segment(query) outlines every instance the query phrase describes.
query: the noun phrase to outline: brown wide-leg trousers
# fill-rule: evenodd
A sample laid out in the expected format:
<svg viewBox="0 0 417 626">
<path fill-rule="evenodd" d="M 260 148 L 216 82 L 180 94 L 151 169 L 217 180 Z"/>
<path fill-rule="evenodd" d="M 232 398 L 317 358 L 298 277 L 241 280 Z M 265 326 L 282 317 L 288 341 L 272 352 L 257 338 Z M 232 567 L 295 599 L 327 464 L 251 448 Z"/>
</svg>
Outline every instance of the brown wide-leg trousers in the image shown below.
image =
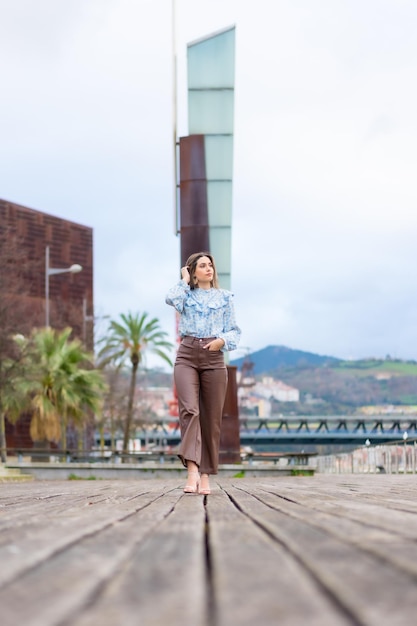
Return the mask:
<svg viewBox="0 0 417 626">
<path fill-rule="evenodd" d="M 185 467 L 187 461 L 192 461 L 198 465 L 201 473 L 210 474 L 216 474 L 218 469 L 219 450 L 222 416 L 226 393 L 227 383 L 227 372 L 222 351 L 210 351 L 202 347 L 214 338 L 201 339 L 187 336 L 183 338 L 178 350 L 174 368 L 174 379 L 178 398 L 181 441 L 178 455 Z"/>
</svg>

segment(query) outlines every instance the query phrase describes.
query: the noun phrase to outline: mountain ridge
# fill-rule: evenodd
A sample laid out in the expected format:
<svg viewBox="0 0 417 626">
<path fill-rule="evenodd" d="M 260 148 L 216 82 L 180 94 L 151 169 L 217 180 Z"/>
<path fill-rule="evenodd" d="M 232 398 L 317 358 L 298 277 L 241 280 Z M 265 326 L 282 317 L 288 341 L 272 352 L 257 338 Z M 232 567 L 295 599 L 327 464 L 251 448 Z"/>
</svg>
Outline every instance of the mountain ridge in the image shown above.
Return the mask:
<svg viewBox="0 0 417 626">
<path fill-rule="evenodd" d="M 306 414 L 318 411 L 322 414 L 348 414 L 362 406 L 389 405 L 417 406 L 417 361 L 393 359 L 388 356 L 384 359 L 369 358 L 352 361 L 289 348 L 284 346 L 268 346 L 260 350 L 249 354 L 232 362 L 246 378 L 259 378 L 263 376 L 270 376 L 298 389 L 300 393 L 300 403 L 279 404 L 279 412 Z"/>
<path fill-rule="evenodd" d="M 281 345 L 271 345 L 231 361 L 229 365 L 236 366 L 240 370 L 244 362 L 250 361 L 253 365 L 253 375 L 264 374 L 280 368 L 295 367 L 301 368 L 310 367 L 322 367 L 332 365 L 334 366 L 344 361 L 336 357 L 314 353 L 306 351 L 294 349 Z"/>
</svg>

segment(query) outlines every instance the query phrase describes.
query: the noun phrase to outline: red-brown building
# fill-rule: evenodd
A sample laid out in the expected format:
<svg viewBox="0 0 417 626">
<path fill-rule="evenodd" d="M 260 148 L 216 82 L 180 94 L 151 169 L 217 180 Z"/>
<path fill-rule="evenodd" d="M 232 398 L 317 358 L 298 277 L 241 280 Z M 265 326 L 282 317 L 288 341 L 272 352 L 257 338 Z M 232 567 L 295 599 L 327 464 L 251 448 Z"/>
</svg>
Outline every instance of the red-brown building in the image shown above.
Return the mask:
<svg viewBox="0 0 417 626">
<path fill-rule="evenodd" d="M 19 302 L 20 318 L 16 317 L 16 327 L 12 331 L 20 332 L 19 323 L 27 329 L 46 326 L 46 250 L 49 246 L 49 269 L 65 269 L 74 264 L 82 265 L 82 271 L 75 273 L 68 272 L 56 274 L 48 272 L 49 294 L 49 326 L 60 329 L 71 325 L 75 335 L 84 340 L 90 350 L 93 346 L 93 246 L 93 232 L 91 228 L 4 200 L 0 200 L 0 247 L 0 272 L 6 280 L 0 280 L 0 300 L 7 298 L 13 288 L 13 298 Z M 28 433 L 23 423 L 18 423 L 15 427 L 7 426 L 7 443 L 9 447 L 29 446 Z"/>
</svg>

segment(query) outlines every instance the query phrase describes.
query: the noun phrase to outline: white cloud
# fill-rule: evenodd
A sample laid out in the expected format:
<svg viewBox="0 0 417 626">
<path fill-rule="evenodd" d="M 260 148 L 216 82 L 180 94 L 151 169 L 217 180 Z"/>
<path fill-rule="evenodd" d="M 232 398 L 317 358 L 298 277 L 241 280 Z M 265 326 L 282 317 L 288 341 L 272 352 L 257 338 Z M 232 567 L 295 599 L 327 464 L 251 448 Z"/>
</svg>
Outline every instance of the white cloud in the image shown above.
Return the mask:
<svg viewBox="0 0 417 626">
<path fill-rule="evenodd" d="M 244 344 L 255 349 L 274 343 L 340 356 L 392 355 L 417 359 L 414 243 L 417 226 L 416 198 L 417 88 L 414 78 L 417 55 L 415 28 L 417 6 L 410 0 L 277 1 L 259 0 L 256 5 L 240 0 L 177 0 L 176 35 L 178 94 L 178 134 L 186 134 L 186 43 L 235 23 L 237 28 L 232 282 Z M 148 310 L 174 335 L 174 312 L 164 303 L 165 292 L 179 274 L 179 240 L 174 236 L 173 175 L 172 3 L 167 0 L 26 0 L 3 0 L 0 10 L 0 72 L 3 93 L 0 123 L 0 197 L 94 227 L 95 244 L 95 301 L 100 314 L 118 315 L 121 311 Z"/>
</svg>

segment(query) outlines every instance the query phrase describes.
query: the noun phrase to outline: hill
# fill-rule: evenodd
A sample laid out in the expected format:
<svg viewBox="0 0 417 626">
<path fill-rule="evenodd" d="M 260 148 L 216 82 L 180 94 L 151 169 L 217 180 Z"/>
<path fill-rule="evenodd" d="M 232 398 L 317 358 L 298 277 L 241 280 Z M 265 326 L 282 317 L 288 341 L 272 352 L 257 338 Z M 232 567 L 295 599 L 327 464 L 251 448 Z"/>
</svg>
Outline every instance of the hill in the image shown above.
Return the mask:
<svg viewBox="0 0 417 626">
<path fill-rule="evenodd" d="M 350 361 L 287 348 L 283 346 L 270 346 L 231 363 L 241 369 L 244 361 L 253 363 L 252 372 L 257 380 L 266 375 L 280 380 L 300 390 L 300 403 L 279 403 L 275 408 L 275 412 L 306 414 L 347 414 L 355 412 L 359 407 L 381 405 L 412 406 L 417 405 L 417 362 L 386 359 L 369 359 Z"/>
<path fill-rule="evenodd" d="M 340 359 L 329 356 L 324 356 L 309 352 L 293 349 L 283 346 L 270 346 L 249 354 L 250 360 L 253 364 L 253 372 L 255 375 L 264 374 L 262 375 L 270 374 L 272 370 L 290 367 L 302 368 L 311 367 L 322 367 L 331 365 L 335 365 L 342 362 Z M 243 363 L 249 357 L 243 357 L 238 359 L 231 361 L 231 365 L 237 366 L 240 370 Z"/>
</svg>

